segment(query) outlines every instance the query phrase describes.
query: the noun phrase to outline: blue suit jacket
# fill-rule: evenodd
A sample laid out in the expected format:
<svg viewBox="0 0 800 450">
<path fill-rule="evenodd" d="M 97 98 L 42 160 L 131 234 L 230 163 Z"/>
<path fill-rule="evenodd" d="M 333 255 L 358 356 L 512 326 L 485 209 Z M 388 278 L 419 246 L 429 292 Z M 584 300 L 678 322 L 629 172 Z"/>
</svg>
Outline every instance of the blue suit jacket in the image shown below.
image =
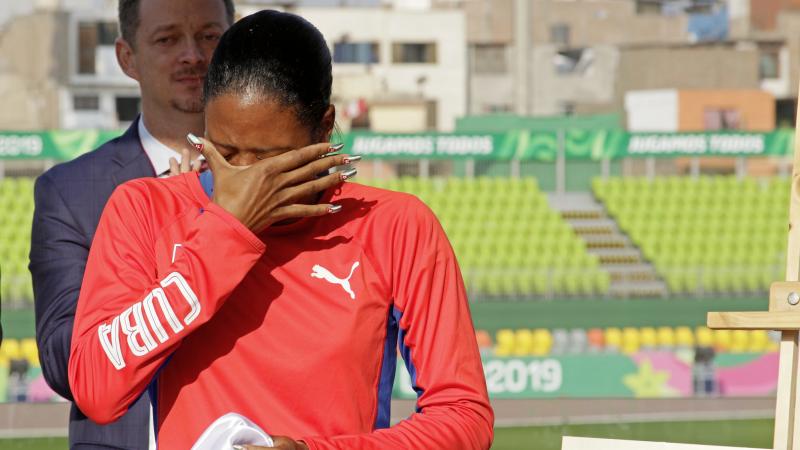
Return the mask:
<svg viewBox="0 0 800 450">
<path fill-rule="evenodd" d="M 114 189 L 119 185 L 131 179 L 154 176 L 154 170 L 140 143 L 137 119 L 124 135 L 72 161 L 55 166 L 39 177 L 35 184 L 35 210 L 33 220 L 30 262 L 35 298 L 36 336 L 43 373 L 48 384 L 63 397 L 72 400 L 68 377 L 68 364 L 73 324 L 80 289 L 91 243 L 103 209 Z M 101 426 L 88 419 L 73 403 L 70 415 L 69 433 L 70 449 L 147 449 L 150 406 L 146 392 L 134 403 L 123 417 L 112 424 Z"/>
</svg>

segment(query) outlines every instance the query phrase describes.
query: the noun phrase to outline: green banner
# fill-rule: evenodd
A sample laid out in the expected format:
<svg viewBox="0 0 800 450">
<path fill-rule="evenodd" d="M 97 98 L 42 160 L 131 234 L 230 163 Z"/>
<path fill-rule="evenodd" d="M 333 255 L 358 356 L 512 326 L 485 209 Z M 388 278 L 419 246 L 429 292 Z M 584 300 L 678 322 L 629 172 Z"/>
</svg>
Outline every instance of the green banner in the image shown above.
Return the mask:
<svg viewBox="0 0 800 450">
<path fill-rule="evenodd" d="M 0 159 L 40 159 L 69 160 L 98 147 L 102 144 L 120 135 L 120 131 L 94 130 L 78 130 L 72 131 L 61 130 L 45 132 L 0 132 Z"/>
<path fill-rule="evenodd" d="M 353 133 L 345 134 L 342 141 L 349 152 L 372 158 L 403 159 L 418 159 L 422 158 L 439 159 L 462 159 L 466 158 L 477 159 L 508 160 L 519 158 L 528 150 L 529 134 L 521 132 L 506 132 L 508 133 L 424 134 L 391 134 Z M 548 145 L 547 152 L 552 149 Z"/>
<path fill-rule="evenodd" d="M 490 397 L 500 399 L 508 398 L 597 397 L 647 398 L 691 397 L 697 395 L 708 395 L 737 397 L 774 395 L 777 386 L 778 352 L 760 353 L 717 354 L 711 363 L 695 364 L 694 349 L 672 351 L 642 351 L 630 355 L 614 353 L 563 355 L 544 357 L 505 357 L 483 356 L 483 368 Z M 405 366 L 399 361 L 393 391 L 394 398 L 412 399 L 417 397 Z"/>
<path fill-rule="evenodd" d="M 572 131 L 566 133 L 566 153 L 568 158 L 611 159 L 626 157 L 669 157 L 692 156 L 780 156 L 792 154 L 793 148 L 794 130 L 780 130 L 771 133 L 737 132 L 730 131 L 715 133 L 709 132 L 687 133 L 631 133 L 620 131 Z"/>
<path fill-rule="evenodd" d="M 389 134 L 354 132 L 339 136 L 348 152 L 375 159 L 470 159 L 504 161 L 515 160 L 553 162 L 562 148 L 567 159 L 599 160 L 632 157 L 729 156 L 778 156 L 792 154 L 794 131 L 783 130 L 767 133 L 733 132 L 663 133 L 632 133 L 614 130 L 571 129 L 562 132 L 542 130 L 517 130 L 504 132 Z M 0 159 L 52 159 L 61 161 L 72 159 L 95 148 L 119 135 L 120 131 L 90 130 L 41 132 L 0 132 Z"/>
<path fill-rule="evenodd" d="M 484 372 L 490 397 L 497 398 L 601 397 L 605 396 L 622 397 L 633 397 L 633 392 L 623 382 L 624 377 L 628 374 L 637 372 L 637 366 L 629 357 L 621 355 L 574 355 L 543 358 L 513 357 L 504 358 L 500 357 L 483 358 Z M 410 378 L 405 366 L 399 361 L 393 394 L 394 398 L 416 399 L 416 392 L 412 389 Z"/>
<path fill-rule="evenodd" d="M 375 158 L 396 159 L 456 159 L 523 160 L 549 162 L 554 161 L 562 144 L 566 159 L 581 159 L 596 160 L 632 157 L 730 156 L 779 156 L 792 154 L 794 131 L 783 130 L 767 133 L 744 132 L 652 133 L 629 133 L 624 131 L 572 129 L 564 131 L 561 137 L 558 132 L 517 130 L 503 133 L 423 134 L 378 134 L 354 133 L 345 135 L 343 141 L 350 152 Z"/>
</svg>

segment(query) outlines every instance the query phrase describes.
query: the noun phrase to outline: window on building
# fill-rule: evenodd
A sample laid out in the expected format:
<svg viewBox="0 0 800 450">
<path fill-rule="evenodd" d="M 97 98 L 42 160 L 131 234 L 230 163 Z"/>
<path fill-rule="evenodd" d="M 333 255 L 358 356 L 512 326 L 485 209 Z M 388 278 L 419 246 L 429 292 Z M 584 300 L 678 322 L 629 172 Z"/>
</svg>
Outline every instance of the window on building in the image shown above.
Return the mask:
<svg viewBox="0 0 800 450">
<path fill-rule="evenodd" d="M 719 0 L 692 0 L 689 5 L 685 7 L 684 11 L 688 14 L 711 14 L 715 12 L 715 8 L 719 5 L 723 5 L 723 2 Z"/>
<path fill-rule="evenodd" d="M 96 24 L 98 36 L 98 45 L 105 46 L 114 46 L 116 40 L 118 36 L 118 25 L 114 22 L 100 22 Z"/>
<path fill-rule="evenodd" d="M 781 128 L 794 128 L 796 121 L 797 101 L 794 97 L 789 99 L 776 99 L 776 127 Z"/>
<path fill-rule="evenodd" d="M 488 104 L 483 107 L 484 112 L 491 113 L 506 113 L 513 112 L 513 105 L 509 104 Z"/>
<path fill-rule="evenodd" d="M 759 71 L 760 79 L 772 79 L 780 77 L 780 48 L 768 48 L 760 50 L 759 59 Z"/>
<path fill-rule="evenodd" d="M 116 97 L 115 101 L 116 105 L 117 120 L 120 122 L 131 122 L 136 119 L 140 111 L 140 98 L 136 97 Z"/>
<path fill-rule="evenodd" d="M 711 131 L 724 130 L 738 130 L 741 126 L 741 120 L 739 111 L 734 109 L 726 108 L 706 108 L 704 111 L 704 124 L 705 130 Z"/>
<path fill-rule="evenodd" d="M 100 101 L 99 96 L 95 95 L 74 95 L 73 98 L 73 109 L 76 111 L 99 111 L 100 107 L 99 106 Z"/>
<path fill-rule="evenodd" d="M 585 74 L 594 62 L 594 53 L 592 49 L 580 48 L 582 49 L 575 49 L 559 51 L 553 58 L 554 71 L 559 75 Z"/>
<path fill-rule="evenodd" d="M 416 63 L 431 64 L 436 63 L 437 59 L 436 43 L 395 43 L 393 46 L 393 63 Z"/>
<path fill-rule="evenodd" d="M 506 45 L 500 44 L 476 44 L 473 48 L 473 56 L 472 61 L 474 73 L 485 74 L 508 73 L 508 54 Z"/>
<path fill-rule="evenodd" d="M 379 48 L 377 43 L 369 42 L 339 42 L 334 44 L 333 58 L 335 63 L 371 64 L 379 62 Z"/>
<path fill-rule="evenodd" d="M 651 14 L 662 15 L 662 0 L 636 0 L 636 14 Z"/>
<path fill-rule="evenodd" d="M 82 22 L 78 24 L 78 74 L 96 74 L 96 50 L 98 46 L 114 46 L 118 34 L 116 22 Z"/>
<path fill-rule="evenodd" d="M 566 24 L 561 23 L 550 26 L 550 43 L 563 46 L 569 46 L 570 42 L 570 27 Z"/>
<path fill-rule="evenodd" d="M 95 58 L 96 52 L 96 48 L 98 44 L 98 29 L 95 23 L 79 23 L 78 26 L 78 74 L 94 74 L 96 70 L 96 63 Z"/>
</svg>

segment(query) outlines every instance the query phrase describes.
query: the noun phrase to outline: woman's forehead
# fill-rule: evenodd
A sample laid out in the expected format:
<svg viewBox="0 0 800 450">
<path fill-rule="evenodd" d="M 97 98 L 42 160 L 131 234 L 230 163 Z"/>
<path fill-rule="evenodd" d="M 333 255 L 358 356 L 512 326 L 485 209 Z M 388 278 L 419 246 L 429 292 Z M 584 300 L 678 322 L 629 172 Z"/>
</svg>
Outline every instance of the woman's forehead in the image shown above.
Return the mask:
<svg viewBox="0 0 800 450">
<path fill-rule="evenodd" d="M 224 94 L 215 97 L 206 104 L 206 126 L 209 138 L 239 148 L 262 148 L 266 146 L 273 148 L 295 148 L 306 145 L 310 134 L 308 128 L 300 123 L 293 108 L 282 105 L 278 102 L 267 97 L 263 97 L 256 101 L 250 95 Z"/>
</svg>

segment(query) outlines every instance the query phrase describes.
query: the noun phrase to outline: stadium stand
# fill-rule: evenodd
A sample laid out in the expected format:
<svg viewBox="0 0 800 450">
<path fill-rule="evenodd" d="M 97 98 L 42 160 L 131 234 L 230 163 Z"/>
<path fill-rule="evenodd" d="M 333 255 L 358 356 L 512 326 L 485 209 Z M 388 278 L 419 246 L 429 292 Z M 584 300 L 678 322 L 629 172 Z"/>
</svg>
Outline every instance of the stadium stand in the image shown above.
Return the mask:
<svg viewBox="0 0 800 450">
<path fill-rule="evenodd" d="M 779 342 L 763 330 L 711 330 L 705 327 L 698 327 L 695 331 L 686 326 L 653 328 L 649 327 L 632 327 L 582 330 L 584 329 L 502 329 L 497 331 L 495 338 L 494 356 L 539 356 L 594 353 L 600 352 L 630 354 L 643 350 L 662 350 L 669 351 L 702 347 L 710 347 L 721 353 L 759 353 L 777 351 Z M 489 342 L 485 341 L 482 347 L 486 348 Z"/>
<path fill-rule="evenodd" d="M 0 180 L 0 211 L 4 211 L 0 216 L 0 265 L 0 293 L 2 297 L 4 306 L 32 306 L 33 298 L 31 279 L 27 267 L 30 244 L 31 224 L 33 209 L 33 178 L 21 177 L 10 177 Z"/>
<path fill-rule="evenodd" d="M 626 176 L 593 180 L 593 192 L 617 223 L 666 281 L 671 294 L 759 293 L 765 291 L 771 281 L 781 278 L 789 180 L 776 178 L 760 183 L 753 179 L 740 180 L 735 177 L 664 177 L 651 180 Z M 415 194 L 429 205 L 441 220 L 457 254 L 472 299 L 604 296 L 608 291 L 611 277 L 601 267 L 598 257 L 587 250 L 587 245 L 558 213 L 550 207 L 534 178 L 479 177 L 474 179 L 401 177 L 396 179 L 371 180 L 367 184 Z M 16 307 L 32 304 L 32 287 L 27 267 L 33 199 L 33 178 L 19 177 L 0 180 L 0 207 L 5 212 L 0 219 L 0 260 L 2 264 L 0 291 L 5 306 Z"/>
<path fill-rule="evenodd" d="M 761 182 L 751 178 L 740 179 L 732 176 L 713 177 L 664 177 L 652 179 L 621 177 L 593 180 L 593 191 L 619 225 L 639 248 L 666 281 L 671 294 L 764 293 L 772 281 L 783 278 L 789 179 L 771 178 Z"/>
<path fill-rule="evenodd" d="M 587 251 L 585 242 L 578 237 L 563 218 L 548 205 L 546 196 L 540 190 L 534 178 L 479 177 L 474 179 L 460 178 L 423 178 L 402 177 L 388 180 L 369 180 L 365 184 L 413 194 L 430 206 L 440 220 L 456 252 L 471 298 L 513 298 L 528 297 L 606 295 L 610 282 L 608 274 L 600 268 L 598 258 Z"/>
</svg>

